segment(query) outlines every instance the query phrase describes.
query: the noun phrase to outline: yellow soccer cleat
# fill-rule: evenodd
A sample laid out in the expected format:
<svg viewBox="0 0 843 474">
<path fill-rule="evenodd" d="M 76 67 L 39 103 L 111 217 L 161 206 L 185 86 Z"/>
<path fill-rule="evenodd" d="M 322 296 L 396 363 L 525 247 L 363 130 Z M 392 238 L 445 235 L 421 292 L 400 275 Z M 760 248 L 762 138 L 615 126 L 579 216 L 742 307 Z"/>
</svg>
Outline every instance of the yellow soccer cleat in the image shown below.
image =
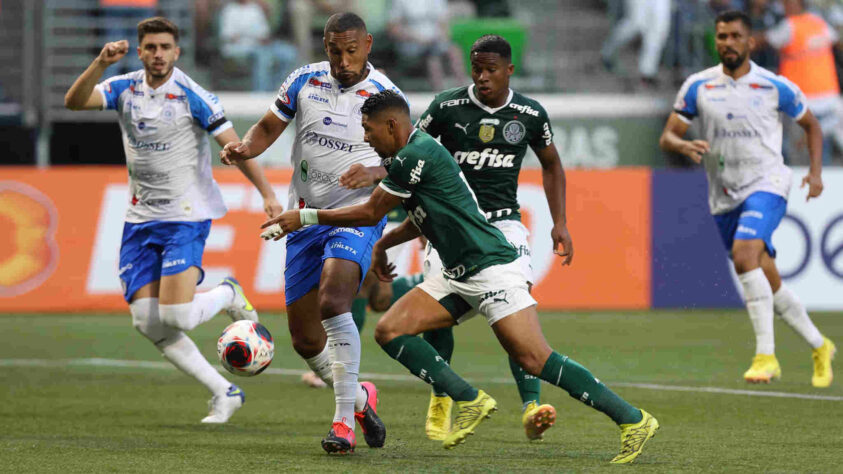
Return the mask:
<svg viewBox="0 0 843 474">
<path fill-rule="evenodd" d="M 812 386 L 822 388 L 829 387 L 833 379 L 832 362 L 836 353 L 836 346 L 827 338 L 823 336 L 823 346 L 813 350 L 812 358 L 813 356 L 814 371 L 812 379 Z"/>
<path fill-rule="evenodd" d="M 774 354 L 756 354 L 753 359 L 752 365 L 743 375 L 744 379 L 749 383 L 770 383 L 771 379 L 779 379 L 781 376 L 781 368 Z"/>
<path fill-rule="evenodd" d="M 444 440 L 449 434 L 451 427 L 451 413 L 453 404 L 453 400 L 447 395 L 441 397 L 431 393 L 430 401 L 426 420 L 425 429 L 427 437 L 432 440 Z"/>
<path fill-rule="evenodd" d="M 556 411 L 554 407 L 548 404 L 539 405 L 535 402 L 530 402 L 523 413 L 522 420 L 528 440 L 533 441 L 543 441 L 543 433 L 555 424 L 556 416 Z"/>
<path fill-rule="evenodd" d="M 610 462 L 616 464 L 630 463 L 634 461 L 642 451 L 645 444 L 649 439 L 655 436 L 655 433 L 660 427 L 657 419 L 645 411 L 641 410 L 643 417 L 640 422 L 632 424 L 623 424 L 619 425 L 621 429 L 621 449 L 618 455 L 613 458 Z"/>
<path fill-rule="evenodd" d="M 485 419 L 490 417 L 492 412 L 497 410 L 496 401 L 482 390 L 479 390 L 477 398 L 471 401 L 456 402 L 457 408 L 457 413 L 450 432 L 443 442 L 444 449 L 451 449 L 464 442 L 467 436 L 472 435 L 476 427 Z"/>
</svg>

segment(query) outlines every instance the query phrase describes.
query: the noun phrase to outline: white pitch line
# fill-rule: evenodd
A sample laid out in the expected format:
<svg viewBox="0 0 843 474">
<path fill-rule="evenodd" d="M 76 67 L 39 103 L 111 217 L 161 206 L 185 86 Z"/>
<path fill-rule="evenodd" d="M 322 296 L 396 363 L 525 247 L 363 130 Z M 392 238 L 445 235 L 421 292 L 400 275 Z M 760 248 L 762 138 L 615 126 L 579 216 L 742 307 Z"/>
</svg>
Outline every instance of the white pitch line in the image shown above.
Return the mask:
<svg viewBox="0 0 843 474">
<path fill-rule="evenodd" d="M 136 368 L 163 370 L 178 370 L 171 364 L 166 362 L 96 358 L 83 358 L 81 359 L 0 359 L 0 367 L 40 367 L 49 368 L 54 367 L 85 366 Z M 722 388 L 718 387 L 702 387 L 624 382 L 609 382 L 609 386 L 637 388 L 661 391 L 671 391 L 735 395 L 829 401 L 843 401 L 843 396 L 805 394 L 770 391 L 758 391 Z M 399 381 L 417 381 L 416 377 L 410 375 L 371 373 L 360 373 L 359 378 L 374 380 Z M 269 368 L 263 373 L 287 376 L 299 376 L 309 371 L 300 369 Z M 467 379 L 475 383 L 512 384 L 512 379 L 505 378 L 492 378 L 488 379 Z M 223 372 L 222 368 L 217 369 Z"/>
</svg>

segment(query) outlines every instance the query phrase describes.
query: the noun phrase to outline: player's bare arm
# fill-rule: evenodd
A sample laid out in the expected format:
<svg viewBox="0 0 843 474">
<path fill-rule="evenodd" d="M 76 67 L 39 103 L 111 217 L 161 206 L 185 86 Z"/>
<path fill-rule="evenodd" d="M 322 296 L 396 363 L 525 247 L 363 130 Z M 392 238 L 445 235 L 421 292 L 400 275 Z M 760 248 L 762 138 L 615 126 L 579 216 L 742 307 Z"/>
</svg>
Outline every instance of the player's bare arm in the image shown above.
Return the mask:
<svg viewBox="0 0 843 474">
<path fill-rule="evenodd" d="M 99 81 L 107 67 L 117 62 L 127 54 L 130 45 L 126 39 L 114 42 L 110 42 L 105 45 L 99 54 L 89 66 L 76 80 L 65 95 L 65 107 L 71 110 L 88 110 L 101 109 L 103 105 L 103 97 L 99 94 L 93 94 L 94 88 Z"/>
<path fill-rule="evenodd" d="M 234 164 L 241 172 L 255 187 L 260 193 L 262 197 L 264 205 L 264 210 L 268 217 L 274 217 L 283 212 L 283 207 L 278 201 L 274 191 L 265 176 L 261 167 L 254 161 L 247 160 L 243 161 L 238 161 Z M 222 147 L 229 143 L 239 142 L 239 138 L 236 132 L 232 127 L 214 137 L 218 144 Z"/>
<path fill-rule="evenodd" d="M 704 140 L 686 140 L 683 138 L 689 128 L 689 124 L 682 120 L 675 111 L 669 117 L 659 141 L 659 146 L 665 151 L 681 154 L 689 158 L 696 163 L 701 163 L 703 155 L 710 151 L 710 146 L 708 142 Z"/>
<path fill-rule="evenodd" d="M 348 171 L 343 174 L 339 179 L 339 184 L 344 187 L 351 189 L 355 189 L 374 186 L 387 176 L 386 170 L 383 166 L 369 167 L 364 166 L 360 163 L 351 165 Z"/>
<path fill-rule="evenodd" d="M 572 239 L 567 228 L 566 207 L 566 179 L 559 155 L 555 146 L 551 144 L 535 151 L 542 167 L 542 182 L 552 219 L 554 224 L 551 233 L 553 243 L 554 253 L 563 257 L 562 265 L 571 265 L 574 253 Z M 562 250 L 558 249 L 561 244 Z"/>
<path fill-rule="evenodd" d="M 387 213 L 401 203 L 401 198 L 387 192 L 380 188 L 376 188 L 367 202 L 359 205 L 344 207 L 337 209 L 318 210 L 314 209 L 290 210 L 264 222 L 260 228 L 267 229 L 260 236 L 266 240 L 279 240 L 289 233 L 299 229 L 305 225 L 319 224 L 332 226 L 363 227 L 376 225 Z"/>
<path fill-rule="evenodd" d="M 260 121 L 251 127 L 241 141 L 230 142 L 226 144 L 220 152 L 220 158 L 223 164 L 230 165 L 242 161 L 251 159 L 263 153 L 281 134 L 287 127 L 289 123 L 280 119 L 271 111 L 267 111 Z"/>
<path fill-rule="evenodd" d="M 386 250 L 393 247 L 397 246 L 421 236 L 421 232 L 417 226 L 407 217 L 400 225 L 383 235 L 374 245 L 372 251 L 372 260 L 371 269 L 379 279 L 384 282 L 392 282 L 397 275 L 394 271 L 395 265 L 388 261 Z"/>
<path fill-rule="evenodd" d="M 809 173 L 802 178 L 801 187 L 803 187 L 807 184 L 809 188 L 806 200 L 820 196 L 823 190 L 823 184 L 821 176 L 822 170 L 822 132 L 820 124 L 809 109 L 801 119 L 797 122 L 806 133 L 810 157 L 810 162 Z"/>
</svg>

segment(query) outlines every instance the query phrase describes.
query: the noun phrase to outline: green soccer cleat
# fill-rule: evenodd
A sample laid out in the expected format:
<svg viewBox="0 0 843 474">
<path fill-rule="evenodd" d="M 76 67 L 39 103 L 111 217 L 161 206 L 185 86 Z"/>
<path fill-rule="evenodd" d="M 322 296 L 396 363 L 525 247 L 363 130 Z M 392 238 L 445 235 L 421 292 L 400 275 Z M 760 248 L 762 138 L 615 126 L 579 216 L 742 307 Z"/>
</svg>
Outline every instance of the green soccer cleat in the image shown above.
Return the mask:
<svg viewBox="0 0 843 474">
<path fill-rule="evenodd" d="M 618 425 L 621 429 L 621 451 L 609 462 L 616 464 L 632 463 L 640 454 L 646 442 L 651 438 L 655 436 L 655 433 L 660 427 L 657 419 L 645 411 L 641 410 L 643 416 L 641 421 L 637 423 L 624 424 Z"/>
<path fill-rule="evenodd" d="M 444 449 L 451 449 L 464 442 L 467 436 L 474 434 L 474 429 L 485 419 L 490 417 L 492 412 L 497 411 L 497 405 L 496 401 L 482 390 L 479 390 L 477 398 L 471 401 L 460 401 L 456 402 L 457 408 L 457 413 L 450 432 L 443 442 Z"/>
</svg>

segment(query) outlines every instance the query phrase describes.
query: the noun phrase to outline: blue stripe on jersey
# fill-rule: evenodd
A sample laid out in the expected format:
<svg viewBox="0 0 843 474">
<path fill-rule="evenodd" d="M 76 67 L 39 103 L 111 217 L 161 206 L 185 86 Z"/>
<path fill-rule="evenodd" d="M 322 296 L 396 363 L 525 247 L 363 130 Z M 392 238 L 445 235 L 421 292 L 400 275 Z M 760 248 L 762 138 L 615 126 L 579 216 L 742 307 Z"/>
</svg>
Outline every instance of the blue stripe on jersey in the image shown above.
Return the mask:
<svg viewBox="0 0 843 474">
<path fill-rule="evenodd" d="M 202 129 L 209 131 L 211 131 L 211 127 L 220 117 L 214 117 L 214 112 L 210 105 L 195 92 L 186 86 L 176 81 L 175 83 L 185 92 L 193 118 L 199 123 Z"/>
<path fill-rule="evenodd" d="M 375 80 L 373 79 L 369 79 L 369 80 L 378 90 L 378 92 L 382 92 L 383 91 L 387 89 L 381 84 Z"/>
<path fill-rule="evenodd" d="M 107 83 L 103 86 L 103 90 L 105 93 L 107 109 L 115 110 L 118 109 L 118 102 L 119 96 L 135 82 L 133 79 L 118 79 Z"/>
<path fill-rule="evenodd" d="M 768 77 L 764 77 L 775 86 L 779 94 L 778 105 L 778 109 L 792 118 L 798 117 L 802 112 L 804 108 L 804 104 L 798 98 L 797 94 L 791 87 L 784 83 L 775 79 Z"/>
<path fill-rule="evenodd" d="M 707 79 L 703 79 L 693 82 L 688 89 L 683 99 L 684 105 L 683 109 L 676 110 L 677 113 L 687 118 L 692 119 L 698 115 L 698 108 L 697 104 L 698 96 L 698 90 L 701 85 L 713 79 L 711 78 Z"/>
<path fill-rule="evenodd" d="M 286 107 L 278 107 L 282 114 L 289 119 L 292 119 L 297 110 L 297 104 L 298 94 L 311 78 L 319 77 L 327 74 L 328 71 L 322 70 L 304 73 L 297 77 L 287 88 L 285 92 L 289 100 L 289 104 L 284 104 Z"/>
</svg>

